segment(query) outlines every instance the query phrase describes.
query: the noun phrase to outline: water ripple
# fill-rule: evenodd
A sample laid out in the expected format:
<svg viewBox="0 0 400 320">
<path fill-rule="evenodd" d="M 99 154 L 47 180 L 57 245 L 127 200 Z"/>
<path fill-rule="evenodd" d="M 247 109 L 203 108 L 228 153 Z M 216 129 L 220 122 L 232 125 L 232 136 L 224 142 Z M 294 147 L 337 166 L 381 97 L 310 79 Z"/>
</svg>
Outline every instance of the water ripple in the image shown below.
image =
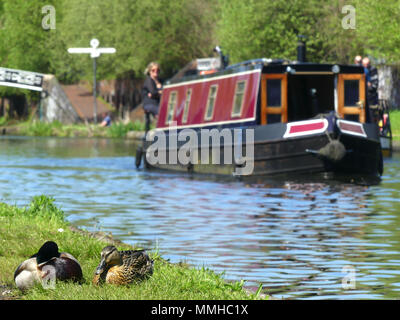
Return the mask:
<svg viewBox="0 0 400 320">
<path fill-rule="evenodd" d="M 243 182 L 211 177 L 191 177 L 180 174 L 142 171 L 134 168 L 134 144 L 120 140 L 1 137 L 0 173 L 0 200 L 11 204 L 26 205 L 34 195 L 44 194 L 52 196 L 65 212 L 69 221 L 88 230 L 101 230 L 110 232 L 125 242 L 158 249 L 163 256 L 174 262 L 185 261 L 199 267 L 206 266 L 224 275 L 227 280 L 245 280 L 248 287 L 256 289 L 261 282 L 265 292 L 280 297 L 294 299 L 381 299 L 398 297 L 400 288 L 400 214 L 400 167 L 399 154 L 385 160 L 385 171 L 380 184 L 371 186 L 307 179 L 265 179 L 261 182 Z M 343 280 L 349 275 L 344 267 L 353 268 L 356 287 L 349 289 L 344 287 Z"/>
</svg>

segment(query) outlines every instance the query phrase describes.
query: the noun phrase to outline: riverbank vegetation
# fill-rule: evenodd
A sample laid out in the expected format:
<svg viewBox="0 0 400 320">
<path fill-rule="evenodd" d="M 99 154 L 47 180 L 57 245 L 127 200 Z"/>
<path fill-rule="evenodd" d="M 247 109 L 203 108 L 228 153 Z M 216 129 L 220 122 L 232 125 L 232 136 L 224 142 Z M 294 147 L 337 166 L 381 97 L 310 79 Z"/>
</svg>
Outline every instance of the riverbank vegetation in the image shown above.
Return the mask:
<svg viewBox="0 0 400 320">
<path fill-rule="evenodd" d="M 392 133 L 393 137 L 393 140 L 398 141 L 400 141 L 400 110 L 392 110 L 389 115 L 391 126 Z"/>
<path fill-rule="evenodd" d="M 159 252 L 155 249 L 149 251 L 150 256 L 154 261 L 154 274 L 150 279 L 138 284 L 120 287 L 112 285 L 94 286 L 91 282 L 95 269 L 98 264 L 102 248 L 110 243 L 93 237 L 90 233 L 73 231 L 65 218 L 65 213 L 54 204 L 55 200 L 45 196 L 37 196 L 25 207 L 21 207 L 0 203 L 0 232 L 1 236 L 0 255 L 0 289 L 3 288 L 0 298 L 37 299 L 111 299 L 160 300 L 177 299 L 181 300 L 190 299 L 210 300 L 229 299 L 254 299 L 259 298 L 258 294 L 249 294 L 243 288 L 243 282 L 227 283 L 220 276 L 205 268 L 196 269 L 183 264 L 172 264 L 160 257 Z M 38 248 L 47 240 L 53 240 L 59 245 L 60 251 L 69 252 L 77 258 L 83 270 L 84 280 L 83 284 L 57 282 L 56 289 L 45 289 L 39 284 L 26 292 L 19 291 L 14 285 L 13 274 L 16 268 L 21 262 L 37 252 Z M 120 243 L 116 246 L 121 250 L 128 250 L 133 248 L 126 244 Z"/>
<path fill-rule="evenodd" d="M 89 124 L 63 124 L 57 121 L 51 122 L 52 123 L 41 122 L 37 120 L 30 120 L 21 122 L 13 121 L 7 122 L 4 117 L 0 117 L 0 131 L 4 130 L 3 134 L 27 136 L 80 137 L 91 137 L 114 138 L 131 138 L 140 139 L 145 128 L 145 123 L 138 120 L 132 122 L 130 121 L 126 123 L 122 122 L 114 122 L 108 127 L 100 127 L 99 125 Z M 400 141 L 400 110 L 392 110 L 390 113 L 390 118 L 393 140 Z M 154 129 L 154 124 L 150 127 Z"/>
<path fill-rule="evenodd" d="M 27 136 L 68 137 L 92 137 L 115 138 L 126 138 L 131 136 L 127 132 L 137 132 L 133 136 L 133 138 L 137 138 L 145 129 L 145 123 L 138 120 L 126 122 L 114 122 L 108 127 L 103 127 L 93 124 L 86 124 L 82 123 L 78 124 L 63 124 L 59 121 L 47 122 L 43 122 L 33 119 L 26 121 L 3 121 L 4 117 L 0 117 L 0 130 L 5 132 L 2 134 Z"/>
</svg>

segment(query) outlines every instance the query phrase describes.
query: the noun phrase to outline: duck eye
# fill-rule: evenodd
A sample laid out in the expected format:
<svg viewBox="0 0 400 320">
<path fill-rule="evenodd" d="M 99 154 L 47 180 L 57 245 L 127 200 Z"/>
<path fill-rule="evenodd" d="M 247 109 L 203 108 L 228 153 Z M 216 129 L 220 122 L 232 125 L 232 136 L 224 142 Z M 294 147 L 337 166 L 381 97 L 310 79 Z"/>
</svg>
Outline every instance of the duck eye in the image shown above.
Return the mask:
<svg viewBox="0 0 400 320">
<path fill-rule="evenodd" d="M 104 255 L 104 259 L 109 260 L 113 252 L 108 252 Z"/>
</svg>

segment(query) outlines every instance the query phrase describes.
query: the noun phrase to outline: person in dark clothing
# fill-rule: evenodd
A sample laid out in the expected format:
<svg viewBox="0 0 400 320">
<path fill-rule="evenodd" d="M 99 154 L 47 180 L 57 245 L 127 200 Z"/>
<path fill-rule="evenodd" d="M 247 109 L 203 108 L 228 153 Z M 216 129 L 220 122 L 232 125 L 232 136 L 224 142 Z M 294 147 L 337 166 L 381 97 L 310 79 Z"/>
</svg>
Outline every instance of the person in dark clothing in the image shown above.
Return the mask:
<svg viewBox="0 0 400 320">
<path fill-rule="evenodd" d="M 151 62 L 147 67 L 145 71 L 146 78 L 142 90 L 142 95 L 143 107 L 145 111 L 146 120 L 145 129 L 147 133 L 150 129 L 150 115 L 156 118 L 157 117 L 160 99 L 162 92 L 162 84 L 159 78 L 160 68 L 159 64 L 155 62 Z"/>
<path fill-rule="evenodd" d="M 377 69 L 370 64 L 370 58 L 366 57 L 362 59 L 362 64 L 364 68 L 366 76 L 367 86 L 367 99 L 370 106 L 374 106 L 378 105 L 378 88 L 379 82 L 378 73 Z"/>
<path fill-rule="evenodd" d="M 109 113 L 107 112 L 106 111 L 103 115 L 103 120 L 100 125 L 102 127 L 106 127 L 111 125 L 111 118 Z"/>
<path fill-rule="evenodd" d="M 158 113 L 158 109 L 161 95 L 162 91 L 162 84 L 159 78 L 159 74 L 160 70 L 159 64 L 155 62 L 151 62 L 148 66 L 145 71 L 146 77 L 142 90 L 142 96 L 143 106 L 146 113 L 149 113 L 156 117 Z"/>
</svg>

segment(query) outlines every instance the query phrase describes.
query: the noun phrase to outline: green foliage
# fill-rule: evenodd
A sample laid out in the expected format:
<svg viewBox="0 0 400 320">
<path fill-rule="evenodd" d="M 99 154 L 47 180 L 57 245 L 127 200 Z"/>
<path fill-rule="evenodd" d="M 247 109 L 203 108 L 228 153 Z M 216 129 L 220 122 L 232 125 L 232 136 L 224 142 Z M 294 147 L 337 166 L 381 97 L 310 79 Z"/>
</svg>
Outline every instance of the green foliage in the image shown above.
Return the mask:
<svg viewBox="0 0 400 320">
<path fill-rule="evenodd" d="M 0 117 L 0 126 L 2 126 L 6 124 L 7 122 L 7 118 L 3 116 L 4 117 Z"/>
<path fill-rule="evenodd" d="M 289 0 L 284 2 L 271 0 L 252 0 L 245 2 L 237 0 L 220 0 L 221 14 L 216 31 L 219 40 L 225 51 L 231 55 L 232 62 L 259 57 L 282 58 L 295 59 L 297 36 L 301 34 L 307 36 L 307 57 L 309 61 L 318 62 L 327 62 L 352 63 L 355 55 L 369 55 L 377 59 L 384 58 L 389 62 L 400 61 L 400 35 L 398 31 L 400 27 L 400 0 L 391 1 L 367 0 L 329 0 L 325 1 L 313 0 Z M 341 10 L 347 5 L 353 6 L 355 10 L 355 28 L 344 28 L 342 24 L 349 12 Z"/>
<path fill-rule="evenodd" d="M 20 209 L 20 208 L 13 206 L 9 206 L 3 203 L 0 203 L 0 216 L 13 216 L 22 215 L 26 217 L 36 218 L 37 217 L 47 219 L 55 219 L 60 222 L 64 221 L 64 215 L 63 211 L 58 208 L 54 203 L 55 199 L 51 197 L 42 195 L 38 196 L 33 197 L 29 206 Z"/>
<path fill-rule="evenodd" d="M 364 40 L 363 46 L 364 45 L 367 53 L 377 58 L 384 58 L 388 62 L 398 62 L 400 59 L 400 0 L 357 0 L 355 3 L 357 11 L 357 33 L 360 38 Z"/>
<path fill-rule="evenodd" d="M 296 59 L 297 34 L 307 36 L 307 56 L 309 61 L 350 63 L 356 54 L 367 54 L 393 62 L 400 60 L 400 0 L 391 1 L 365 0 L 290 0 L 286 1 L 264 0 L 207 0 L 203 1 L 191 0 L 45 0 L 26 1 L 18 0 L 1 0 L 0 8 L 0 65 L 6 67 L 55 74 L 64 84 L 86 79 L 92 82 L 92 59 L 87 55 L 74 55 L 67 52 L 68 47 L 88 47 L 91 38 L 98 38 L 102 47 L 115 47 L 118 53 L 111 55 L 104 54 L 98 60 L 98 79 L 116 78 L 133 71 L 136 77 L 143 77 L 143 72 L 149 61 L 156 60 L 161 64 L 162 78 L 168 78 L 177 70 L 193 59 L 212 55 L 212 48 L 217 44 L 221 45 L 225 53 L 230 54 L 232 64 L 242 60 L 264 57 Z M 45 15 L 42 11 L 44 5 L 53 5 L 56 10 L 56 30 L 45 30 L 41 27 Z M 341 11 L 345 5 L 352 5 L 356 10 L 356 29 L 343 29 L 342 21 L 346 14 Z M 35 93 L 0 86 L 0 94 L 21 93 L 31 95 Z"/>
<path fill-rule="evenodd" d="M 141 1 L 123 0 L 90 0 L 83 2 L 79 0 L 62 0 L 57 7 L 57 27 L 49 41 L 53 47 L 50 60 L 51 70 L 63 81 L 72 82 L 81 79 L 92 80 L 92 59 L 87 55 L 72 55 L 67 53 L 67 47 L 88 47 L 90 39 L 95 38 L 99 39 L 101 47 L 115 47 L 118 51 L 113 55 L 104 54 L 99 59 L 98 78 L 115 78 L 129 71 L 134 71 L 140 78 L 149 61 L 156 60 L 161 64 L 163 75 L 167 77 L 172 76 L 172 70 L 176 70 L 192 59 L 209 53 L 212 49 L 212 32 L 203 32 L 212 29 L 214 16 L 210 13 L 213 2 L 209 0 L 200 2 L 195 0 L 161 0 L 155 1 L 145 0 Z M 58 15 L 58 7 L 62 13 L 60 19 Z"/>
<path fill-rule="evenodd" d="M 48 72 L 50 67 L 48 56 L 51 49 L 48 40 L 50 35 L 48 30 L 42 29 L 42 20 L 44 16 L 41 9 L 46 5 L 54 5 L 57 0 L 37 0 L 33 1 L 11 0 L 2 0 L 2 5 L 0 21 L 2 27 L 0 30 L 0 38 L 2 39 L 0 43 L 0 65 L 5 67 L 40 72 Z M 0 87 L 0 93 L 19 93 L 18 89 Z M 32 95 L 32 92 L 26 90 L 25 94 Z"/>
<path fill-rule="evenodd" d="M 212 52 L 213 44 L 213 28 L 215 16 L 214 15 L 215 6 L 211 0 L 206 1 L 188 0 L 160 0 L 158 1 L 146 0 L 144 1 L 138 1 L 134 9 L 134 14 L 133 18 L 135 23 L 131 25 L 129 30 L 133 40 L 129 46 L 130 55 L 134 52 L 132 64 L 133 69 L 138 73 L 142 73 L 145 66 L 152 60 L 156 60 L 161 64 L 162 72 L 167 75 L 171 75 L 172 71 L 181 67 L 192 59 L 203 56 L 207 56 Z"/>
<path fill-rule="evenodd" d="M 64 212 L 60 209 L 54 204 L 55 199 L 44 195 L 34 196 L 30 204 L 25 210 L 24 214 L 27 215 L 46 218 L 54 218 L 58 219 L 63 222 L 64 218 Z"/>
<path fill-rule="evenodd" d="M 145 129 L 145 124 L 139 120 L 135 120 L 135 122 L 128 122 L 127 124 L 121 123 L 123 122 L 112 123 L 111 126 L 107 128 L 107 133 L 108 137 L 113 138 L 121 138 L 126 136 L 127 132 L 132 131 L 144 131 Z"/>
<path fill-rule="evenodd" d="M 128 131 L 129 131 L 132 126 L 132 123 L 130 122 L 126 125 L 120 122 L 118 123 L 112 123 L 110 127 L 108 129 L 107 127 L 108 134 L 110 137 L 115 138 L 124 137 Z"/>
<path fill-rule="evenodd" d="M 333 61 L 345 62 L 351 58 L 353 53 L 351 48 L 353 44 L 352 40 L 354 32 L 342 28 L 341 20 L 344 16 L 341 12 L 341 8 L 344 4 L 340 5 L 336 0 L 322 2 L 318 0 L 290 0 L 286 1 L 262 0 L 253 0 L 244 2 L 239 0 L 219 0 L 222 8 L 221 18 L 216 32 L 225 51 L 230 54 L 233 62 L 259 57 L 296 59 L 297 35 L 303 35 L 307 36 L 307 59 L 314 62 Z M 343 43 L 349 43 L 343 53 Z"/>
<path fill-rule="evenodd" d="M 400 141 L 400 110 L 393 110 L 391 111 L 390 112 L 390 120 L 393 138 L 395 140 Z"/>
<path fill-rule="evenodd" d="M 53 124 L 51 123 L 42 122 L 38 121 L 33 121 L 26 129 L 25 135 L 30 136 L 51 136 L 52 134 L 53 128 Z"/>
<path fill-rule="evenodd" d="M 136 119 L 134 122 L 122 123 L 124 122 L 113 122 L 110 127 L 102 127 L 94 125 L 77 124 L 65 125 L 57 121 L 49 122 L 51 123 L 34 120 L 35 121 L 27 121 L 18 125 L 18 131 L 14 134 L 29 136 L 39 136 L 48 137 L 52 136 L 61 137 L 96 137 L 119 138 L 125 138 L 128 131 L 145 131 L 145 123 Z M 5 122 L 4 118 L 0 118 L 0 125 Z"/>
</svg>

